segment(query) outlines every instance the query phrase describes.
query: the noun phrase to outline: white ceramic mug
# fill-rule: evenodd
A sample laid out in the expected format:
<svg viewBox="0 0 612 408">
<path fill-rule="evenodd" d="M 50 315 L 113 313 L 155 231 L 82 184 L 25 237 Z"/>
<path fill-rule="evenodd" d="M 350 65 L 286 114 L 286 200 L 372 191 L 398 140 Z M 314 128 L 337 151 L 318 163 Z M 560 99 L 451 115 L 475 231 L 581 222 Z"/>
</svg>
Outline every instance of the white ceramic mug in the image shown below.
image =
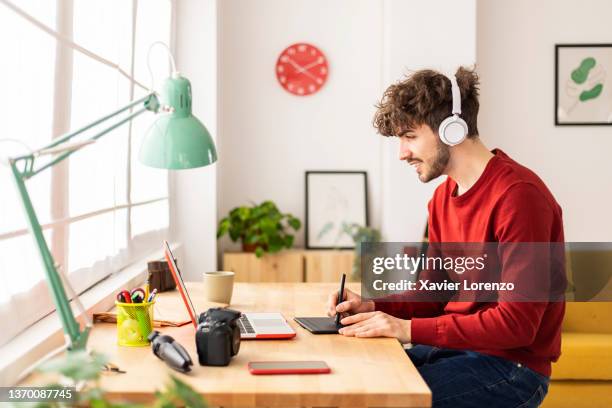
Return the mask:
<svg viewBox="0 0 612 408">
<path fill-rule="evenodd" d="M 215 271 L 211 272 L 203 272 L 204 292 L 205 298 L 207 301 L 230 304 L 233 290 L 234 276 L 234 272 L 228 271 Z"/>
</svg>

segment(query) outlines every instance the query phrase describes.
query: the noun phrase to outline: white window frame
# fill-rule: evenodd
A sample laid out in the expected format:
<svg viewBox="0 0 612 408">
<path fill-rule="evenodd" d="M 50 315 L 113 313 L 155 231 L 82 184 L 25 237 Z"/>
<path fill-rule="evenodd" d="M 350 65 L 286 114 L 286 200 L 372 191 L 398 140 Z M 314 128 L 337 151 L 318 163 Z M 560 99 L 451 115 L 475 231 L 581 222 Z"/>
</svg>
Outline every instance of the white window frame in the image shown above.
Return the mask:
<svg viewBox="0 0 612 408">
<path fill-rule="evenodd" d="M 132 209 L 165 201 L 167 201 L 170 219 L 169 186 L 167 195 L 147 200 L 133 202 L 131 191 L 131 159 L 132 124 L 130 121 L 126 141 L 128 152 L 126 166 L 127 177 L 126 204 L 112 206 L 73 216 L 68 215 L 69 189 L 69 159 L 51 168 L 51 216 L 53 221 L 42 225 L 43 231 L 52 230 L 51 239 L 47 243 L 57 264 L 67 266 L 68 250 L 68 229 L 73 223 L 116 211 L 127 210 L 127 227 L 126 232 L 128 247 L 125 253 L 70 273 L 69 279 L 75 288 L 79 288 L 79 278 L 94 276 L 95 285 L 117 272 L 121 273 L 130 265 L 158 249 L 162 240 L 169 236 L 169 227 L 159 230 L 152 230 L 134 237 L 131 233 Z M 56 51 L 52 134 L 59 136 L 70 131 L 73 54 L 75 50 L 56 41 Z M 25 317 L 19 326 L 12 325 L 13 335 L 20 333 L 54 311 L 55 307 L 51 300 L 46 279 L 38 283 L 27 293 L 28 299 L 36 299 L 36 302 L 31 302 L 29 311 L 20 310 Z M 72 42 L 73 12 L 73 0 L 57 0 L 57 25 L 55 31 Z M 136 16 L 139 0 L 132 0 L 132 26 L 130 76 L 134 75 L 135 57 Z M 176 7 L 174 0 L 170 0 L 170 44 L 174 44 Z M 4 240 L 30 234 L 27 228 L 0 233 L 0 246 Z M 0 309 L 0 317 L 15 315 L 15 307 L 9 302 L 8 307 Z M 132 81 L 130 85 L 130 100 L 134 97 L 136 84 Z M 78 289 L 80 295 L 92 286 Z M 166 173 L 166 184 L 170 182 Z M 108 112 L 99 112 L 102 116 Z"/>
</svg>

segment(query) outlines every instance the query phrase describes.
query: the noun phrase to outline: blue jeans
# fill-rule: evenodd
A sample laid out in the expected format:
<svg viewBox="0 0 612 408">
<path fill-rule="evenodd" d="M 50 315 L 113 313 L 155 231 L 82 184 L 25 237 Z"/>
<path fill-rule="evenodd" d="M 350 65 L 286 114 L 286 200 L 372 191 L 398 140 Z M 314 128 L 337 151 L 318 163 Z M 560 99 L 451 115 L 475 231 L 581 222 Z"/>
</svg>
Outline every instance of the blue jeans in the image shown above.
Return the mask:
<svg viewBox="0 0 612 408">
<path fill-rule="evenodd" d="M 470 351 L 446 349 L 423 345 L 417 345 L 406 351 L 408 355 L 429 387 L 432 392 L 433 408 L 442 407 L 462 408 L 466 407 L 511 408 L 529 408 L 539 406 L 547 392 L 548 388 L 549 378 L 519 364 L 497 357 Z"/>
</svg>

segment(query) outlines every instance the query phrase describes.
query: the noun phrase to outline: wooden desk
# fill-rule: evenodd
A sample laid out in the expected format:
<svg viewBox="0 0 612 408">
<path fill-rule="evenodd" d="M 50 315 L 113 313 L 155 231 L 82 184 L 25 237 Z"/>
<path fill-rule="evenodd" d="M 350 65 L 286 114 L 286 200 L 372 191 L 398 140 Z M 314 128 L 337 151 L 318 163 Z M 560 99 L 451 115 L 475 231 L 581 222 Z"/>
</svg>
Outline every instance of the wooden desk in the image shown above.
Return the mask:
<svg viewBox="0 0 612 408">
<path fill-rule="evenodd" d="M 116 346 L 116 327 L 112 324 L 96 324 L 88 343 L 90 348 L 107 354 L 112 362 L 128 372 L 126 374 L 104 374 L 100 385 L 113 397 L 135 401 L 150 400 L 154 391 L 161 388 L 167 382 L 169 373 L 175 374 L 202 394 L 211 406 L 236 407 L 307 407 L 312 406 L 373 407 L 430 407 L 431 393 L 399 343 L 393 339 L 361 339 L 332 335 L 314 335 L 303 329 L 292 320 L 294 316 L 323 316 L 326 296 L 337 288 L 337 284 L 319 283 L 236 283 L 231 307 L 241 311 L 281 311 L 298 335 L 292 340 L 242 341 L 240 350 L 228 367 L 198 366 L 193 325 L 164 329 L 162 333 L 170 335 L 186 347 L 194 362 L 193 370 L 188 376 L 172 371 L 147 348 L 129 348 Z M 258 360 L 325 360 L 332 369 L 332 373 L 327 375 L 254 376 L 247 371 L 247 362 Z M 183 311 L 177 292 L 163 293 L 158 302 L 159 315 Z M 202 284 L 188 284 L 197 312 L 203 311 L 210 305 L 203 301 Z M 352 289 L 359 290 L 358 284 L 351 284 Z"/>
</svg>

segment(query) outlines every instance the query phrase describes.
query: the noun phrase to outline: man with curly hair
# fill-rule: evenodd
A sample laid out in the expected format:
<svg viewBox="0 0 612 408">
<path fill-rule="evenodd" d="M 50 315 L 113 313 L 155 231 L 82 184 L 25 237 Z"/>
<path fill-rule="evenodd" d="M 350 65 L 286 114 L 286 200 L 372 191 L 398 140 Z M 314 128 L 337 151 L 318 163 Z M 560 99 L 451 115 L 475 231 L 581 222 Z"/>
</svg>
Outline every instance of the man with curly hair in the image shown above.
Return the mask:
<svg viewBox="0 0 612 408">
<path fill-rule="evenodd" d="M 564 239 L 561 208 L 541 179 L 530 170 L 516 162 L 500 149 L 489 150 L 480 139 L 477 125 L 479 80 L 476 71 L 460 67 L 455 74 L 456 86 L 454 92 L 451 78 L 432 70 L 419 70 L 386 90 L 373 120 L 379 134 L 400 138 L 400 159 L 414 168 L 420 181 L 425 183 L 445 174 L 447 178 L 435 191 L 429 205 L 428 229 L 430 242 L 562 243 Z M 343 302 L 337 303 L 337 292 L 329 296 L 327 314 L 345 313 L 341 335 L 360 337 L 393 337 L 412 346 L 407 353 L 432 391 L 433 407 L 536 407 L 541 403 L 548 389 L 551 365 L 560 356 L 561 326 L 565 308 L 564 302 L 419 302 L 399 301 L 389 302 L 367 300 L 347 289 Z M 440 124 L 457 110 L 453 105 L 453 92 L 461 100 L 460 110 L 467 132 L 455 144 L 439 132 Z M 527 273 L 522 266 L 507 262 L 502 267 L 523 275 Z"/>
</svg>

